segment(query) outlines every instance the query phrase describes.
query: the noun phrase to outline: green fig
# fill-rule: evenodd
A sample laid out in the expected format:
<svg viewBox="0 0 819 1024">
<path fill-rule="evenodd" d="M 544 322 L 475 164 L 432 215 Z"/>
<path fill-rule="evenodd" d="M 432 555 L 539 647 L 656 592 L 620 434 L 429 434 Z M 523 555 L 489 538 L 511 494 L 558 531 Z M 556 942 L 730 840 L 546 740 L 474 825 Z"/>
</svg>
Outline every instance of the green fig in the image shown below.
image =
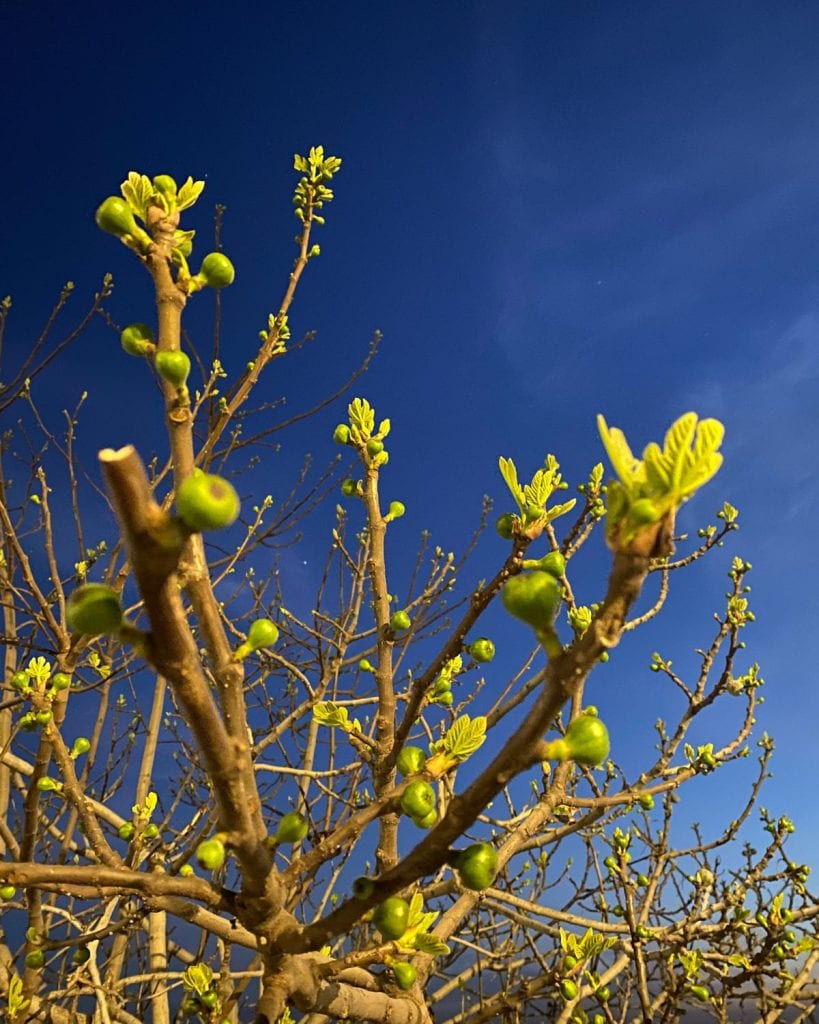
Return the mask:
<svg viewBox="0 0 819 1024">
<path fill-rule="evenodd" d="M 412 820 L 415 825 L 425 830 L 432 828 L 439 822 L 439 815 L 437 809 L 433 809 L 429 813 L 421 817 L 413 817 Z"/>
<path fill-rule="evenodd" d="M 362 901 L 368 899 L 374 890 L 374 881 L 366 876 L 359 876 L 353 881 L 352 890 L 354 898 Z"/>
<path fill-rule="evenodd" d="M 414 746 L 404 746 L 400 752 L 397 759 L 396 764 L 397 771 L 404 777 L 411 776 L 423 770 L 427 758 L 424 752 L 421 748 Z"/>
<path fill-rule="evenodd" d="M 169 175 L 163 174 L 153 177 L 153 184 L 156 191 L 168 197 L 175 197 L 177 192 L 177 184 L 174 178 Z"/>
<path fill-rule="evenodd" d="M 120 197 L 112 196 L 104 200 L 97 210 L 95 216 L 96 223 L 101 230 L 119 237 L 135 234 L 138 229 L 132 212 L 127 202 Z"/>
<path fill-rule="evenodd" d="M 119 597 L 113 589 L 103 584 L 94 583 L 80 585 L 70 594 L 66 607 L 66 619 L 69 629 L 75 633 L 94 636 L 118 632 L 123 622 L 123 614 Z"/>
<path fill-rule="evenodd" d="M 25 966 L 30 969 L 35 970 L 41 969 L 45 963 L 45 955 L 43 951 L 39 949 L 35 949 L 26 954 L 25 959 Z"/>
<path fill-rule="evenodd" d="M 557 578 L 562 577 L 565 573 L 566 564 L 565 559 L 561 552 L 557 551 L 553 551 L 548 554 L 539 560 L 538 566 L 541 570 L 550 574 Z"/>
<path fill-rule="evenodd" d="M 393 613 L 390 620 L 390 627 L 393 632 L 402 632 L 408 630 L 411 626 L 411 620 L 409 614 L 404 610 L 400 610 Z"/>
<path fill-rule="evenodd" d="M 118 829 L 118 837 L 125 842 L 130 842 L 135 833 L 135 825 L 131 822 L 124 822 Z"/>
<path fill-rule="evenodd" d="M 224 865 L 226 854 L 225 847 L 221 840 L 215 838 L 202 841 L 197 847 L 195 853 L 196 858 L 201 867 L 210 871 L 216 871 Z"/>
<path fill-rule="evenodd" d="M 513 576 L 506 583 L 502 591 L 502 602 L 507 611 L 539 632 L 551 627 L 561 596 L 559 584 L 552 574 L 542 571 L 532 571 Z"/>
<path fill-rule="evenodd" d="M 230 285 L 235 280 L 235 270 L 230 260 L 223 253 L 215 252 L 207 255 L 203 261 L 198 276 L 208 286 L 216 289 L 220 289 Z"/>
<path fill-rule="evenodd" d="M 160 829 L 159 826 L 153 823 L 148 823 L 142 831 L 142 836 L 144 840 L 151 841 L 159 837 L 160 833 Z"/>
<path fill-rule="evenodd" d="M 228 481 L 218 476 L 195 470 L 180 484 L 176 497 L 176 507 L 180 518 L 187 527 L 193 531 L 217 530 L 231 525 L 238 517 L 241 505 L 238 494 Z"/>
<path fill-rule="evenodd" d="M 180 389 L 185 385 L 190 373 L 191 365 L 190 359 L 187 354 L 181 351 L 174 350 L 157 352 L 154 363 L 158 373 L 163 379 L 174 387 Z"/>
<path fill-rule="evenodd" d="M 570 723 L 564 738 L 549 744 L 548 758 L 560 761 L 573 760 L 579 764 L 591 766 L 599 765 L 607 758 L 610 750 L 610 742 L 607 729 L 603 722 L 597 717 L 581 714 Z"/>
<path fill-rule="evenodd" d="M 494 847 L 490 843 L 481 842 L 473 844 L 457 855 L 455 864 L 462 884 L 467 888 L 476 891 L 484 890 L 493 884 L 498 870 L 498 856 Z"/>
<path fill-rule="evenodd" d="M 71 677 L 67 673 L 61 672 L 57 672 L 51 677 L 50 682 L 51 686 L 57 691 L 63 691 L 70 688 L 71 682 Z"/>
<path fill-rule="evenodd" d="M 476 662 L 481 663 L 487 663 L 492 661 L 495 655 L 495 646 L 492 641 L 484 636 L 473 641 L 469 648 L 469 653 Z"/>
<path fill-rule="evenodd" d="M 410 783 L 404 791 L 400 799 L 400 805 L 403 813 L 414 819 L 420 819 L 426 817 L 436 807 L 436 795 L 434 789 L 427 781 L 418 780 Z"/>
<path fill-rule="evenodd" d="M 342 482 L 341 488 L 342 494 L 348 497 L 352 497 L 358 495 L 358 483 L 349 477 Z"/>
<path fill-rule="evenodd" d="M 502 539 L 509 540 L 513 539 L 514 535 L 514 529 L 516 518 L 512 513 L 503 513 L 496 521 L 495 527 L 498 534 Z"/>
<path fill-rule="evenodd" d="M 340 445 L 347 445 L 350 440 L 350 429 L 348 425 L 342 423 L 336 426 L 333 435 L 333 440 Z"/>
<path fill-rule="evenodd" d="M 17 891 L 14 885 L 6 884 L 0 887 L 0 900 L 7 902 L 13 900 Z"/>
<path fill-rule="evenodd" d="M 637 799 L 641 807 L 646 810 L 650 810 L 654 808 L 655 804 L 654 798 L 652 794 L 643 794 Z"/>
<path fill-rule="evenodd" d="M 143 323 L 134 323 L 123 329 L 120 335 L 121 348 L 129 355 L 143 357 L 155 351 L 155 340 L 153 332 L 150 326 Z"/>
<path fill-rule="evenodd" d="M 384 900 L 376 909 L 373 916 L 373 923 L 385 940 L 399 940 L 407 928 L 409 917 L 409 907 L 406 900 L 393 896 Z"/>
<path fill-rule="evenodd" d="M 263 618 L 257 620 L 252 623 L 249 629 L 247 639 L 247 643 L 251 650 L 255 651 L 265 647 L 273 647 L 277 641 L 279 636 L 279 632 L 278 627 L 269 619 Z"/>
<path fill-rule="evenodd" d="M 563 998 L 567 1001 L 572 1001 L 578 996 L 578 987 L 575 981 L 569 978 L 566 978 L 561 980 L 559 987 Z"/>
<path fill-rule="evenodd" d="M 401 962 L 392 964 L 392 968 L 396 978 L 397 983 L 402 990 L 407 990 L 411 989 L 416 980 L 417 974 L 416 968 L 412 964 Z"/>
<path fill-rule="evenodd" d="M 74 951 L 72 955 L 72 962 L 78 966 L 87 963 L 90 958 L 90 952 L 86 946 L 78 946 Z"/>
<path fill-rule="evenodd" d="M 388 521 L 393 521 L 402 517 L 406 513 L 405 505 L 401 502 L 396 500 L 391 502 L 389 506 L 387 516 L 384 518 Z"/>
<path fill-rule="evenodd" d="M 279 823 L 277 830 L 274 837 L 276 842 L 280 844 L 294 844 L 299 842 L 305 838 L 309 830 L 309 825 L 306 819 L 300 814 L 296 812 L 289 812 L 283 816 Z"/>
</svg>

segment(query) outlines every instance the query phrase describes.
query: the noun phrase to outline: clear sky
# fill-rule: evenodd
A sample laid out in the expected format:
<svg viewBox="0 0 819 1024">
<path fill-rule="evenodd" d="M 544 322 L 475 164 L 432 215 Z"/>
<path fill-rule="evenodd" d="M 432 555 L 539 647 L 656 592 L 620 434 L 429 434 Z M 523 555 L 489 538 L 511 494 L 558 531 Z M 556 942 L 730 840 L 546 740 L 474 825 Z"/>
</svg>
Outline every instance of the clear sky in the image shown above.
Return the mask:
<svg viewBox="0 0 819 1024">
<path fill-rule="evenodd" d="M 725 468 L 683 515 L 682 526 L 695 531 L 728 499 L 741 509 L 743 528 L 722 554 L 678 581 L 668 611 L 643 638 L 631 637 L 588 689 L 619 735 L 649 736 L 651 723 L 674 705 L 646 666 L 654 648 L 683 665 L 709 640 L 732 553 L 751 560 L 755 625 L 747 629 L 748 658 L 760 661 L 768 698 L 760 722 L 779 742 L 763 804 L 796 818 L 795 858 L 810 859 L 819 834 L 815 810 L 796 799 L 804 780 L 817 778 L 819 703 L 815 676 L 819 403 L 819 7 L 798 2 L 307 3 L 159 5 L 2 2 L 0 291 L 16 301 L 7 343 L 12 363 L 25 351 L 64 280 L 77 283 L 76 309 L 109 269 L 119 284 L 109 307 L 121 324 L 150 317 L 148 284 L 127 252 L 94 228 L 93 210 L 132 170 L 207 178 L 206 194 L 189 222 L 207 237 L 212 202 L 227 204 L 223 243 L 237 267 L 237 282 L 224 297 L 223 362 L 240 369 L 281 293 L 293 254 L 292 154 L 319 142 L 344 160 L 317 264 L 311 267 L 291 320 L 296 335 L 315 328 L 318 340 L 264 385 L 298 411 L 344 378 L 378 327 L 386 334 L 382 353 L 359 388 L 393 424 L 391 479 L 408 508 L 407 539 L 428 526 L 444 549 L 455 548 L 476 521 L 484 492 L 505 506 L 496 457 L 511 454 L 530 473 L 553 451 L 576 483 L 602 455 L 593 420 L 601 411 L 641 449 L 687 408 L 726 422 Z M 93 447 L 130 441 L 159 446 L 153 391 L 142 391 L 113 337 L 100 322 L 40 391 L 55 414 L 87 386 L 93 393 L 81 440 Z M 341 417 L 339 408 L 286 440 L 280 466 L 293 465 L 308 447 L 321 464 L 334 454 L 325 429 Z M 601 596 L 601 546 L 579 569 L 586 602 Z M 487 575 L 503 553 L 489 537 L 479 551 L 478 574 Z M 738 773 L 701 791 L 707 821 L 717 792 L 733 793 Z M 496 619 L 506 646 L 527 646 L 526 632 Z"/>
</svg>

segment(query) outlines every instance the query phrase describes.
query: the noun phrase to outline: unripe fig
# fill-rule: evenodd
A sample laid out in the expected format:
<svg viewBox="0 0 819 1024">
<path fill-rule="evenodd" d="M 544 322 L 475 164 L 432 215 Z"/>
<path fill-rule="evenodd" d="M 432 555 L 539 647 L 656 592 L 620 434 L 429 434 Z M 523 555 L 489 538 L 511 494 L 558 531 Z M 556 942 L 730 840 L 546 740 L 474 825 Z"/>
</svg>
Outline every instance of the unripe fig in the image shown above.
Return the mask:
<svg viewBox="0 0 819 1024">
<path fill-rule="evenodd" d="M 300 814 L 296 812 L 289 812 L 283 816 L 279 823 L 277 830 L 274 837 L 276 842 L 280 844 L 294 844 L 299 842 L 306 837 L 309 830 L 309 825 L 306 819 Z"/>
<path fill-rule="evenodd" d="M 190 373 L 191 365 L 190 359 L 187 354 L 181 351 L 174 350 L 158 352 L 155 357 L 154 364 L 161 377 L 174 387 L 178 389 L 184 386 Z"/>
<path fill-rule="evenodd" d="M 97 210 L 95 216 L 96 223 L 101 230 L 119 237 L 136 232 L 137 226 L 132 212 L 127 202 L 120 197 L 112 196 L 104 200 Z"/>
<path fill-rule="evenodd" d="M 416 774 L 423 770 L 427 758 L 424 752 L 421 748 L 414 746 L 404 746 L 400 752 L 397 759 L 396 764 L 397 771 L 404 777 Z"/>
<path fill-rule="evenodd" d="M 125 822 L 118 828 L 118 835 L 121 840 L 128 842 L 132 839 L 135 833 L 135 825 L 131 822 Z"/>
<path fill-rule="evenodd" d="M 122 624 L 123 615 L 119 597 L 113 589 L 105 585 L 97 583 L 90 583 L 79 586 L 70 594 L 66 607 L 66 620 L 69 628 L 72 632 L 94 636 L 118 632 Z"/>
<path fill-rule="evenodd" d="M 53 717 L 51 710 L 43 709 L 44 710 L 37 711 L 35 717 L 38 725 L 43 726 L 47 725 L 52 721 Z"/>
<path fill-rule="evenodd" d="M 604 865 L 611 871 L 616 871 L 619 867 L 619 863 L 617 859 L 614 855 L 608 855 L 604 860 Z"/>
<path fill-rule="evenodd" d="M 215 252 L 207 255 L 204 259 L 198 274 L 210 288 L 220 289 L 229 285 L 235 280 L 235 270 L 230 260 L 223 253 Z"/>
<path fill-rule="evenodd" d="M 413 817 L 412 819 L 415 825 L 426 830 L 435 826 L 439 822 L 439 817 L 437 809 L 433 809 L 429 813 L 422 817 Z"/>
<path fill-rule="evenodd" d="M 161 174 L 153 177 L 153 185 L 156 190 L 166 196 L 171 197 L 176 195 L 177 191 L 177 182 L 169 175 Z"/>
<path fill-rule="evenodd" d="M 50 678 L 50 683 L 53 688 L 58 691 L 62 691 L 70 688 L 71 682 L 71 678 L 67 673 L 61 672 L 57 672 Z"/>
<path fill-rule="evenodd" d="M 472 642 L 469 648 L 469 653 L 476 662 L 481 663 L 487 663 L 492 661 L 495 655 L 495 645 L 491 640 L 485 637 L 481 637 Z"/>
<path fill-rule="evenodd" d="M 571 722 L 565 736 L 565 740 L 569 749 L 568 758 L 580 764 L 593 766 L 602 763 L 608 756 L 610 749 L 610 741 L 606 727 L 600 719 L 589 715 L 580 715 Z"/>
<path fill-rule="evenodd" d="M 417 974 L 416 968 L 412 964 L 400 962 L 392 965 L 397 983 L 402 990 L 407 990 L 411 989 L 416 980 Z"/>
<path fill-rule="evenodd" d="M 539 631 L 551 627 L 561 597 L 559 584 L 552 574 L 541 571 L 534 571 L 519 574 L 509 579 L 502 590 L 502 603 L 509 613 Z"/>
<path fill-rule="evenodd" d="M 180 484 L 176 497 L 176 507 L 180 518 L 187 527 L 195 532 L 220 529 L 231 525 L 238 517 L 240 510 L 240 500 L 236 491 L 230 483 L 219 476 L 205 473 L 200 470 L 195 471 Z"/>
<path fill-rule="evenodd" d="M 436 698 L 436 702 L 442 706 L 447 707 L 451 707 L 454 702 L 453 694 L 450 692 L 443 692 L 440 696 Z"/>
<path fill-rule="evenodd" d="M 0 887 L 0 900 L 7 902 L 13 900 L 17 891 L 14 885 L 6 884 Z"/>
<path fill-rule="evenodd" d="M 180 877 L 190 877 L 196 874 L 192 865 L 188 863 L 185 864 L 181 865 L 178 872 Z"/>
<path fill-rule="evenodd" d="M 357 900 L 367 900 L 374 890 L 374 884 L 373 880 L 365 876 L 360 876 L 355 879 L 352 886 L 353 895 Z"/>
<path fill-rule="evenodd" d="M 219 839 L 214 838 L 203 841 L 199 844 L 195 852 L 196 859 L 202 868 L 211 871 L 215 871 L 222 867 L 225 861 L 226 853 L 224 845 Z"/>
<path fill-rule="evenodd" d="M 560 981 L 560 990 L 563 997 L 566 1001 L 570 1001 L 576 998 L 578 994 L 578 987 L 575 981 L 567 978 Z"/>
<path fill-rule="evenodd" d="M 376 909 L 373 916 L 373 923 L 385 940 L 399 940 L 406 930 L 409 917 L 409 907 L 406 900 L 395 896 L 391 896 L 384 900 Z"/>
<path fill-rule="evenodd" d="M 120 337 L 121 346 L 126 353 L 133 356 L 145 356 L 154 351 L 155 347 L 155 341 L 153 331 L 149 325 L 142 323 L 135 323 L 128 326 L 121 332 Z"/>
<path fill-rule="evenodd" d="M 337 443 L 343 445 L 348 445 L 350 438 L 350 429 L 348 425 L 342 423 L 336 426 L 333 435 L 333 440 Z"/>
<path fill-rule="evenodd" d="M 711 996 L 708 988 L 698 985 L 692 985 L 690 991 L 699 1001 L 706 1002 L 710 1001 Z"/>
<path fill-rule="evenodd" d="M 214 1009 L 219 1002 L 218 993 L 211 989 L 198 996 L 203 1006 L 209 1009 Z"/>
<path fill-rule="evenodd" d="M 400 610 L 393 613 L 390 620 L 390 627 L 393 632 L 402 632 L 408 630 L 411 626 L 411 620 L 409 614 L 404 610 Z"/>
<path fill-rule="evenodd" d="M 43 967 L 45 963 L 45 953 L 41 950 L 37 949 L 29 952 L 25 957 L 25 966 L 30 969 L 37 970 Z"/>
<path fill-rule="evenodd" d="M 539 560 L 539 568 L 557 578 L 564 576 L 566 566 L 565 559 L 561 552 L 557 551 L 553 551 Z"/>
<path fill-rule="evenodd" d="M 14 673 L 11 679 L 11 684 L 13 688 L 19 691 L 25 691 L 30 689 L 30 682 L 28 673 L 22 670 Z"/>
<path fill-rule="evenodd" d="M 342 483 L 341 488 L 342 494 L 348 497 L 356 496 L 358 492 L 358 485 L 356 481 L 350 478 L 346 478 Z"/>
<path fill-rule="evenodd" d="M 82 965 L 88 962 L 90 958 L 90 952 L 86 946 L 78 946 L 74 951 L 72 955 L 72 962 L 76 965 Z"/>
<path fill-rule="evenodd" d="M 405 513 L 405 505 L 401 502 L 396 500 L 391 502 L 389 506 L 386 518 L 391 521 L 401 518 Z"/>
<path fill-rule="evenodd" d="M 409 784 L 400 798 L 400 805 L 403 812 L 408 816 L 414 819 L 422 819 L 436 808 L 436 795 L 434 789 L 427 781 L 417 780 Z"/>
<path fill-rule="evenodd" d="M 646 810 L 650 810 L 654 808 L 655 802 L 652 794 L 643 794 L 637 799 L 641 807 Z"/>
<path fill-rule="evenodd" d="M 279 632 L 278 627 L 269 619 L 263 618 L 255 621 L 251 624 L 248 632 L 247 643 L 250 647 L 254 651 L 264 647 L 273 647 L 277 641 L 279 636 Z"/>
<path fill-rule="evenodd" d="M 147 841 L 151 841 L 159 837 L 160 833 L 160 827 L 152 822 L 146 825 L 142 831 L 142 837 Z"/>
<path fill-rule="evenodd" d="M 373 438 L 368 441 L 367 442 L 366 446 L 367 454 L 373 457 L 381 453 L 384 449 L 383 441 Z"/>
<path fill-rule="evenodd" d="M 495 527 L 498 534 L 505 540 L 511 540 L 514 535 L 515 516 L 511 513 L 503 513 L 496 521 Z"/>
<path fill-rule="evenodd" d="M 602 986 L 596 990 L 595 995 L 599 1002 L 603 1003 L 608 1002 L 611 997 L 611 989 L 607 986 Z"/>
<path fill-rule="evenodd" d="M 493 846 L 488 843 L 483 842 L 473 844 L 458 855 L 455 865 L 462 883 L 465 887 L 475 891 L 481 891 L 492 885 L 496 877 L 498 866 L 498 858 L 497 853 Z"/>
<path fill-rule="evenodd" d="M 636 877 L 637 884 L 644 887 L 649 885 L 649 878 L 645 874 L 639 873 Z"/>
</svg>

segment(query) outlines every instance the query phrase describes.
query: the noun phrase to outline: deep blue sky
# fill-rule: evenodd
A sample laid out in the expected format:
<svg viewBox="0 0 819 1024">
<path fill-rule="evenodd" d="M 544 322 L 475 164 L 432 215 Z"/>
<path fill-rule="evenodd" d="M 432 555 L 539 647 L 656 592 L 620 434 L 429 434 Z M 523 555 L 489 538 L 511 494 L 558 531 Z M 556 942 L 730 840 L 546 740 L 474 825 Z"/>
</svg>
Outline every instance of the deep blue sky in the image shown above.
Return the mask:
<svg viewBox="0 0 819 1024">
<path fill-rule="evenodd" d="M 315 266 L 311 266 L 292 318 L 294 334 L 317 329 L 317 342 L 271 375 L 266 394 L 288 393 L 295 411 L 344 378 L 376 327 L 386 333 L 382 355 L 359 388 L 395 426 L 387 496 L 407 501 L 406 539 L 428 526 L 448 550 L 476 520 L 483 492 L 505 505 L 496 460 L 508 453 L 529 473 L 552 451 L 577 483 L 602 453 L 593 422 L 597 411 L 624 429 L 638 450 L 688 408 L 726 422 L 725 468 L 684 514 L 682 525 L 695 531 L 727 498 L 741 508 L 743 528 L 723 554 L 679 580 L 667 613 L 642 640 L 633 636 L 588 691 L 620 733 L 642 737 L 675 703 L 647 670 L 647 653 L 656 648 L 685 665 L 693 648 L 707 643 L 732 553 L 754 562 L 752 599 L 759 620 L 745 638 L 768 683 L 762 721 L 780 745 L 763 803 L 798 820 L 794 854 L 808 860 L 819 834 L 815 814 L 794 795 L 819 769 L 815 667 L 819 402 L 819 8 L 805 3 L 274 3 L 262 14 L 248 4 L 162 7 L 6 2 L 2 5 L 3 41 L 0 293 L 15 296 L 8 350 L 23 353 L 63 281 L 77 282 L 77 309 L 108 269 L 119 283 L 109 308 L 121 324 L 150 317 L 150 292 L 129 254 L 95 229 L 92 210 L 132 170 L 207 178 L 206 194 L 187 222 L 207 236 L 213 202 L 227 204 L 224 243 L 237 267 L 237 282 L 224 297 L 223 362 L 240 369 L 281 293 L 293 253 L 292 154 L 319 142 L 345 160 Z M 162 445 L 154 394 L 100 323 L 38 392 L 55 414 L 86 386 L 93 392 L 81 439 L 94 446 L 132 441 Z M 339 409 L 286 441 L 282 467 L 309 448 L 321 463 L 334 453 L 322 429 L 341 417 Z M 587 602 L 600 596 L 600 545 L 579 570 Z M 487 538 L 478 571 L 488 575 L 502 551 Z M 526 633 L 497 619 L 507 646 L 528 645 Z M 131 413 L 121 413 L 126 373 Z M 724 773 L 726 793 L 740 775 Z M 711 805 L 718 781 L 702 792 Z"/>
</svg>

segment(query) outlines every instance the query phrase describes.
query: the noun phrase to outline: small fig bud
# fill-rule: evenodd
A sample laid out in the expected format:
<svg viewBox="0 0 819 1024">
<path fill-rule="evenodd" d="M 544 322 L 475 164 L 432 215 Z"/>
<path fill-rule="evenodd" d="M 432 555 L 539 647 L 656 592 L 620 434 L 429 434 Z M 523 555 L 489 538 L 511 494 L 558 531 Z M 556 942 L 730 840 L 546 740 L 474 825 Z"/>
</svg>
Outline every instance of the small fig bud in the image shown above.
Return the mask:
<svg viewBox="0 0 819 1024">
<path fill-rule="evenodd" d="M 342 494 L 348 497 L 356 496 L 358 492 L 358 485 L 356 481 L 350 478 L 347 478 L 342 482 L 341 489 Z"/>
<path fill-rule="evenodd" d="M 153 177 L 153 183 L 155 190 L 168 197 L 174 197 L 177 192 L 177 184 L 174 178 L 169 175 L 163 174 Z"/>
<path fill-rule="evenodd" d="M 76 965 L 80 966 L 88 962 L 90 958 L 90 952 L 86 946 L 78 946 L 74 951 L 72 955 L 72 962 Z"/>
<path fill-rule="evenodd" d="M 45 963 L 45 955 L 42 950 L 36 949 L 26 954 L 25 959 L 25 966 L 30 969 L 35 970 L 41 969 Z"/>
<path fill-rule="evenodd" d="M 91 747 L 91 744 L 89 739 L 85 737 L 77 737 L 74 742 L 71 749 L 71 756 L 75 758 L 81 756 L 89 751 Z"/>
<path fill-rule="evenodd" d="M 17 891 L 14 885 L 6 884 L 0 887 L 0 900 L 7 902 L 13 900 Z"/>
<path fill-rule="evenodd" d="M 336 426 L 333 435 L 333 440 L 340 445 L 347 445 L 350 440 L 350 429 L 348 425 L 342 423 Z"/>
<path fill-rule="evenodd" d="M 129 842 L 134 837 L 135 831 L 135 825 L 131 822 L 124 822 L 118 829 L 118 837 L 125 842 Z"/>
<path fill-rule="evenodd" d="M 51 686 L 57 691 L 62 691 L 70 688 L 71 682 L 71 677 L 67 673 L 61 672 L 57 672 L 51 677 L 50 682 Z"/>
</svg>

